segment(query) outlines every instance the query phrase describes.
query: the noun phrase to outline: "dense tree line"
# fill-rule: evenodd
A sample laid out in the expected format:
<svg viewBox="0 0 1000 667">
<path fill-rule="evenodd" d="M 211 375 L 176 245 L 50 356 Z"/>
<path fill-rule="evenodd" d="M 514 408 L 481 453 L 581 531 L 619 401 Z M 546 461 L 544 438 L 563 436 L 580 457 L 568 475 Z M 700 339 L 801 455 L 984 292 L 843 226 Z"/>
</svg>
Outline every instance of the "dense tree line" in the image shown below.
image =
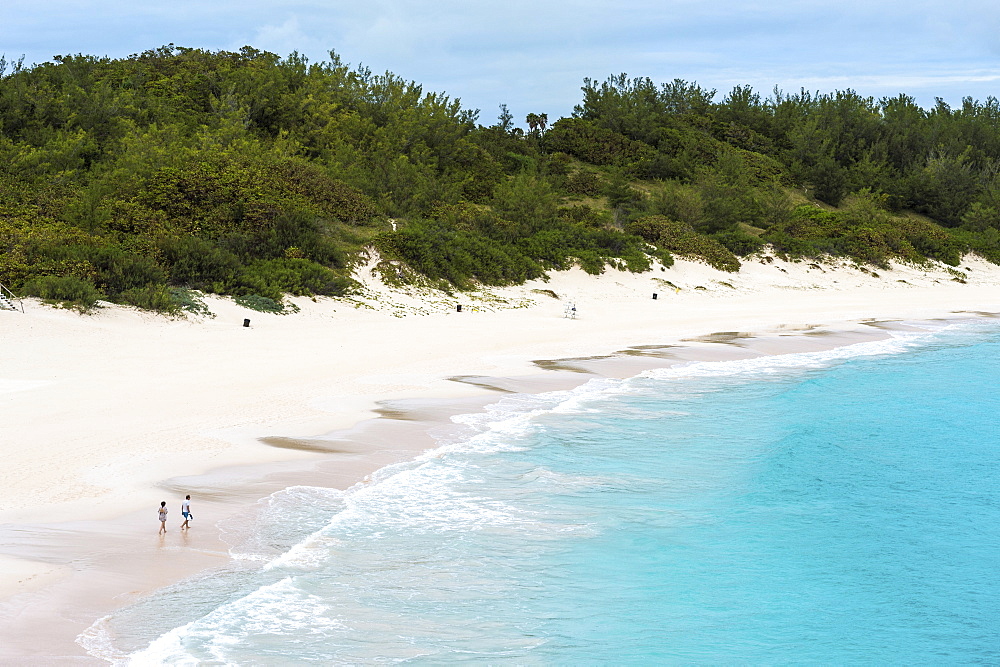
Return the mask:
<svg viewBox="0 0 1000 667">
<path fill-rule="evenodd" d="M 892 257 L 915 261 L 928 257 L 956 265 L 963 253 L 973 251 L 1000 262 L 1000 102 L 991 97 L 982 103 L 966 97 L 960 109 L 952 109 L 940 99 L 927 111 L 905 94 L 876 101 L 849 90 L 829 94 L 809 93 L 786 94 L 777 89 L 766 100 L 747 86 L 738 86 L 716 103 L 716 92 L 679 79 L 659 86 L 647 78 L 616 76 L 600 83 L 585 80 L 583 100 L 571 118 L 558 120 L 550 134 L 552 147 L 594 164 L 615 166 L 634 178 L 657 183 L 655 194 L 631 205 L 633 212 L 661 215 L 713 237 L 741 256 L 755 250 L 764 242 L 792 255 L 845 255 L 866 263 L 883 264 Z"/>
<path fill-rule="evenodd" d="M 233 53 L 167 46 L 122 59 L 64 56 L 30 68 L 0 58 L 0 281 L 19 292 L 88 307 L 102 299 L 170 312 L 191 302 L 191 289 L 236 296 L 258 306 L 279 308 L 284 293 L 335 295 L 351 290 L 350 269 L 365 247 L 380 250 L 387 278 L 469 286 L 520 282 L 575 263 L 596 274 L 609 264 L 641 272 L 655 257 L 669 265 L 673 254 L 700 257 L 728 271 L 766 244 L 791 256 L 845 255 L 878 266 L 895 257 L 915 262 L 931 258 L 954 264 L 969 250 L 1000 262 L 1000 106 L 995 99 L 923 110 L 905 95 L 876 101 L 848 91 L 825 94 L 775 92 L 767 100 L 743 86 L 716 102 L 716 92 L 679 80 L 661 85 L 623 75 L 583 85 L 583 99 L 571 117 L 549 122 L 547 114 L 529 113 L 522 131 L 505 107 L 489 127 L 457 101 L 390 74 L 349 67 L 333 52 L 327 62 L 311 63 L 296 53 L 284 58 L 247 47 Z"/>
</svg>

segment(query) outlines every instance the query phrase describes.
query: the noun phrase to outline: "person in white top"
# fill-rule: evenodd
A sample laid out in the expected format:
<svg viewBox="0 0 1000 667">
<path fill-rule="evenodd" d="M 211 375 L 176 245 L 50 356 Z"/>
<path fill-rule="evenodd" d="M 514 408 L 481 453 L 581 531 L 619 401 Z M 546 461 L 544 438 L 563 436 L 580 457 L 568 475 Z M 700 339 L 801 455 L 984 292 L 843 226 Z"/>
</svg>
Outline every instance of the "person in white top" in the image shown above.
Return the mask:
<svg viewBox="0 0 1000 667">
<path fill-rule="evenodd" d="M 184 518 L 184 521 L 181 526 L 181 529 L 185 529 L 189 528 L 189 522 L 193 517 L 190 511 L 190 500 L 191 496 L 187 495 L 182 503 L 181 513 Z"/>
</svg>

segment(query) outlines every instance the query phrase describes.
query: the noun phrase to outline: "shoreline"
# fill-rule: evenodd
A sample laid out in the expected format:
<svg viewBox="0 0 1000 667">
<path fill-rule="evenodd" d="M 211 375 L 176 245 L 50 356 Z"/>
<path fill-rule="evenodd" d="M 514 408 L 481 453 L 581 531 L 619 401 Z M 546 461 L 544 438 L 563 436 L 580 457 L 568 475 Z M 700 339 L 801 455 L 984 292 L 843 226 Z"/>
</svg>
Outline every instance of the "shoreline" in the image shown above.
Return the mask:
<svg viewBox="0 0 1000 667">
<path fill-rule="evenodd" d="M 551 306 L 544 301 L 529 308 L 470 314 L 485 317 L 492 334 L 476 346 L 479 357 L 462 358 L 463 350 L 439 351 L 439 363 L 429 372 L 425 358 L 380 365 L 381 373 L 355 373 L 339 396 L 323 392 L 324 384 L 308 377 L 291 397 L 274 392 L 281 400 L 257 416 L 244 411 L 214 424 L 200 418 L 185 427 L 216 446 L 187 473 L 140 478 L 116 495 L 143 487 L 143 502 L 99 502 L 83 488 L 83 497 L 25 509 L 0 509 L 0 559 L 25 568 L 15 574 L 25 581 L 0 587 L 0 607 L 13 622 L 3 632 L 1 658 L 40 659 L 56 655 L 81 664 L 103 664 L 75 644 L 76 635 L 100 616 L 229 558 L 221 536 L 205 536 L 212 513 L 221 522 L 254 506 L 258 500 L 293 483 L 317 482 L 345 490 L 387 464 L 411 459 L 435 444 L 428 432 L 447 423 L 452 415 L 477 411 L 507 393 L 537 393 L 575 386 L 595 377 L 631 377 L 646 369 L 700 360 L 721 360 L 827 349 L 890 336 L 875 319 L 880 311 L 887 320 L 970 319 L 1000 310 L 1000 266 L 984 289 L 968 290 L 964 302 L 953 304 L 967 316 L 931 298 L 918 305 L 901 300 L 852 305 L 849 313 L 820 296 L 844 296 L 843 291 L 819 292 L 808 310 L 801 299 L 763 316 L 749 312 L 772 299 L 778 288 L 739 307 L 700 313 L 668 328 L 658 321 L 638 330 L 627 327 L 628 319 L 583 340 L 536 340 L 554 335 L 520 327 L 519 316 Z M 173 544 L 179 517 L 171 516 L 172 529 L 163 544 L 155 544 L 150 499 L 166 498 L 174 514 L 184 493 L 190 493 L 197 518 L 187 544 Z M 440 312 L 427 318 L 432 326 L 403 326 L 379 313 L 355 312 L 361 325 L 397 324 L 375 347 L 380 350 L 397 332 L 421 328 L 441 333 L 439 323 L 456 321 L 454 313 Z M 188 329 L 211 335 L 222 329 L 211 322 L 151 322 L 140 332 Z M 702 306 L 735 305 L 724 287 L 716 292 L 688 294 Z M 561 309 L 549 308 L 534 321 L 556 322 L 564 333 L 580 322 L 561 318 Z M 583 318 L 603 305 L 575 296 Z M 176 457 L 178 438 L 176 432 L 158 441 Z M 322 320 L 322 309 L 303 304 L 304 320 Z M 255 405 L 270 388 L 266 382 L 247 391 Z M 151 317 L 115 311 L 111 319 L 147 321 Z M 287 316 L 281 333 L 292 338 L 296 316 Z M 87 505 L 86 520 L 65 518 Z M 247 315 L 271 325 L 280 316 Z M 52 432 L 44 423 L 36 435 L 39 443 Z M 44 390 L 43 384 L 0 396 Z M 635 276 L 616 274 L 609 276 L 617 284 Z M 897 287 L 886 290 L 895 295 L 918 290 Z M 40 378 L 20 377 L 15 382 L 42 382 Z M 528 284 L 518 292 L 523 297 L 536 287 Z M 277 354 L 286 361 L 292 355 L 285 349 Z M 128 450 L 127 443 L 114 451 L 120 456 Z M 543 357 L 550 350 L 571 352 Z M 428 349 L 448 342 L 431 340 Z M 197 397 L 211 402 L 203 388 Z M 231 357 L 217 368 L 231 368 Z M 151 542 L 137 540 L 148 532 Z M 642 323 L 646 313 L 632 318 Z"/>
<path fill-rule="evenodd" d="M 478 396 L 459 398 L 411 398 L 383 402 L 378 415 L 347 428 L 307 438 L 261 437 L 270 446 L 320 454 L 318 459 L 231 466 L 187 477 L 167 479 L 158 485 L 165 497 L 180 498 L 190 491 L 202 508 L 197 515 L 219 517 L 209 527 L 196 520 L 191 531 L 178 531 L 179 517 L 170 517 L 168 535 L 152 538 L 150 511 L 140 510 L 118 517 L 53 524 L 29 524 L 0 527 L 0 545 L 9 550 L 15 533 L 22 540 L 29 534 L 24 553 L 76 561 L 87 559 L 89 567 L 72 573 L 63 565 L 65 578 L 46 581 L 39 595 L 26 594 L 20 610 L 7 599 L 0 607 L 12 606 L 15 620 L 3 632 L 5 650 L 18 657 L 43 657 L 30 648 L 39 644 L 39 628 L 47 624 L 50 607 L 74 609 L 72 618 L 63 612 L 61 621 L 88 625 L 70 639 L 77 650 L 89 648 L 106 660 L 122 660 L 125 656 L 104 653 L 103 619 L 164 588 L 219 571 L 231 562 L 233 546 L 221 534 L 238 521 L 245 529 L 245 518 L 271 495 L 293 486 L 319 486 L 343 491 L 366 482 L 373 473 L 393 464 L 407 462 L 442 445 L 431 433 L 445 429 L 458 430 L 450 420 L 451 416 L 480 412 L 506 395 L 536 394 L 573 389 L 597 378 L 632 378 L 644 371 L 699 362 L 717 362 L 820 351 L 889 338 L 888 329 L 871 323 L 847 330 L 709 334 L 677 344 L 640 346 L 602 355 L 535 361 L 539 373 L 520 377 L 477 377 L 471 383 L 482 391 Z M 399 449 L 379 445 L 389 440 L 406 444 Z M 84 661 L 104 662 L 95 656 L 79 656 Z M 170 561 L 182 551 L 186 554 L 182 561 Z M 74 648 L 68 644 L 62 649 L 70 655 Z M 149 533 L 148 542 L 136 539 Z"/>
</svg>

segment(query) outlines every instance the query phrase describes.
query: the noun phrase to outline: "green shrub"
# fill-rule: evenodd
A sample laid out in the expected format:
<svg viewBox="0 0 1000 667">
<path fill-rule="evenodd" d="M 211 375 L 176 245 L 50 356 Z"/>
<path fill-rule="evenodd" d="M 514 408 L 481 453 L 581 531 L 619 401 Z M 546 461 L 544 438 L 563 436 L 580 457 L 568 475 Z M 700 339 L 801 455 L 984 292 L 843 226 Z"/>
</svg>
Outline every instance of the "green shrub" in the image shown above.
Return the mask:
<svg viewBox="0 0 1000 667">
<path fill-rule="evenodd" d="M 238 276 L 233 291 L 243 294 L 257 294 L 279 302 L 283 294 L 288 293 L 299 296 L 312 295 L 338 296 L 347 293 L 353 285 L 352 281 L 337 275 L 333 270 L 306 259 L 282 258 L 281 259 L 259 260 L 252 262 L 244 268 Z"/>
<path fill-rule="evenodd" d="M 595 252 L 591 250 L 582 250 L 576 252 L 576 258 L 581 268 L 587 273 L 593 275 L 598 275 L 602 273 L 605 266 L 605 262 L 603 258 Z"/>
<path fill-rule="evenodd" d="M 25 295 L 38 297 L 48 301 L 57 302 L 83 310 L 88 310 L 96 305 L 97 301 L 103 297 L 102 293 L 91 283 L 75 276 L 53 276 L 38 276 L 27 281 L 22 288 Z"/>
<path fill-rule="evenodd" d="M 376 246 L 385 259 L 401 260 L 414 270 L 432 279 L 443 279 L 460 288 L 466 288 L 472 280 L 489 285 L 517 284 L 542 275 L 546 269 L 567 269 L 576 261 L 588 271 L 599 273 L 607 263 L 620 258 L 629 271 L 647 271 L 651 261 L 641 238 L 620 232 L 567 221 L 560 213 L 559 217 L 531 233 L 508 237 L 502 225 L 494 232 L 499 238 L 473 234 L 463 229 L 455 229 L 441 220 L 413 220 L 396 231 L 383 233 L 376 238 Z"/>
<path fill-rule="evenodd" d="M 575 195 L 589 197 L 600 197 L 604 189 L 604 182 L 601 176 L 594 172 L 583 170 L 579 170 L 567 176 L 564 187 L 567 192 Z"/>
<path fill-rule="evenodd" d="M 254 294 L 249 294 L 236 297 L 235 302 L 243 307 L 260 312 L 281 313 L 285 311 L 284 305 L 278 301 L 270 298 Z"/>
<path fill-rule="evenodd" d="M 465 288 L 472 279 L 490 285 L 518 283 L 542 275 L 541 267 L 524 254 L 518 247 L 464 231 L 451 228 L 437 221 L 413 221 L 398 231 L 379 237 L 379 248 L 387 257 L 404 261 L 415 270 L 432 279 L 444 279 L 456 286 Z"/>
<path fill-rule="evenodd" d="M 214 317 L 202 299 L 194 291 L 184 288 L 174 287 L 169 289 L 170 296 L 179 309 L 198 315 Z"/>
<path fill-rule="evenodd" d="M 280 165 L 278 172 L 284 178 L 289 189 L 322 208 L 323 212 L 339 220 L 356 223 L 366 223 L 376 216 L 376 205 L 364 193 L 337 180 L 332 178 L 317 165 L 301 160 L 288 160 Z"/>
<path fill-rule="evenodd" d="M 240 263 L 236 255 L 207 240 L 194 236 L 185 236 L 163 239 L 159 243 L 159 247 L 165 260 L 169 266 L 170 283 L 210 292 L 214 284 L 230 282 L 238 272 Z"/>
<path fill-rule="evenodd" d="M 664 267 L 671 267 L 675 263 L 673 255 L 667 250 L 663 248 L 658 248 L 650 255 L 657 258 Z"/>
<path fill-rule="evenodd" d="M 573 160 L 571 156 L 562 152 L 556 151 L 548 155 L 548 159 L 546 163 L 546 167 L 547 173 L 555 175 L 565 175 L 569 173 Z"/>
<path fill-rule="evenodd" d="M 892 258 L 919 263 L 928 258 L 957 266 L 963 253 L 971 247 L 966 238 L 957 231 L 944 228 L 928 221 L 894 216 L 881 207 L 880 198 L 867 193 L 861 193 L 851 198 L 845 210 L 832 212 L 819 209 L 813 206 L 798 206 L 788 221 L 776 224 L 761 236 L 765 242 L 772 244 L 777 252 L 791 256 L 814 257 L 825 255 L 847 256 L 859 262 L 885 267 Z"/>
<path fill-rule="evenodd" d="M 137 307 L 146 310 L 150 310 L 165 313 L 176 313 L 180 309 L 169 290 L 165 285 L 150 284 L 140 288 L 134 288 L 121 293 L 116 298 L 117 302 Z"/>
<path fill-rule="evenodd" d="M 607 227 L 611 225 L 613 221 L 613 215 L 609 211 L 593 208 L 588 205 L 578 205 L 574 206 L 565 206 L 557 209 L 557 216 L 560 221 L 566 223 L 574 223 L 589 227 L 598 228 Z"/>
<path fill-rule="evenodd" d="M 79 246 L 77 254 L 91 263 L 97 272 L 94 282 L 113 298 L 118 294 L 154 283 L 165 283 L 166 273 L 153 259 L 125 251 L 113 246 Z"/>
<path fill-rule="evenodd" d="M 664 216 L 655 215 L 640 218 L 630 222 L 626 226 L 625 231 L 637 235 L 654 244 L 661 249 L 678 256 L 701 259 L 716 269 L 735 273 L 740 267 L 739 259 L 724 245 L 714 238 L 698 234 L 690 225 L 670 219 Z"/>
<path fill-rule="evenodd" d="M 968 244 L 964 243 L 954 230 L 944 228 L 930 222 L 919 220 L 905 219 L 898 226 L 899 230 L 916 252 L 931 259 L 937 260 L 952 266 L 956 266 L 960 263 L 962 256 L 968 249 Z"/>
<path fill-rule="evenodd" d="M 545 144 L 549 150 L 563 152 L 595 165 L 612 165 L 634 169 L 639 165 L 652 160 L 656 153 L 652 147 L 640 141 L 633 140 L 618 132 L 601 127 L 587 120 L 576 118 L 562 118 L 555 123 L 545 136 Z"/>
<path fill-rule="evenodd" d="M 740 229 L 733 229 L 715 234 L 714 233 L 713 237 L 736 255 L 740 257 L 745 257 L 759 251 L 765 243 L 758 237 L 750 234 Z"/>
<path fill-rule="evenodd" d="M 961 243 L 964 248 L 979 255 L 985 259 L 995 264 L 1000 264 L 1000 231 L 996 228 L 990 227 L 978 232 L 966 230 L 956 230 L 954 237 L 957 243 Z"/>
</svg>

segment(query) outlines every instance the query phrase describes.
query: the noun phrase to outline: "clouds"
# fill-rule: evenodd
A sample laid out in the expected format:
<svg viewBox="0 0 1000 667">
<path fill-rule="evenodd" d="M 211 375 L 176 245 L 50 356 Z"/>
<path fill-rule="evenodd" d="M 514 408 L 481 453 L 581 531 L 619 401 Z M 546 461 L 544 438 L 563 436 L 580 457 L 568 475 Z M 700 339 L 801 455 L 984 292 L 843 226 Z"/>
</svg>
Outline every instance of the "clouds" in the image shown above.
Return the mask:
<svg viewBox="0 0 1000 667">
<path fill-rule="evenodd" d="M 375 0 L 363 3 L 340 0 L 244 0 L 149 2 L 50 0 L 46 3 L 6 0 L 0 7 L 0 53 L 38 63 L 56 54 L 78 52 L 119 57 L 169 43 L 211 49 L 235 49 L 245 44 L 284 55 L 294 50 L 320 61 L 333 48 L 348 62 L 391 71 L 462 100 L 466 106 L 483 109 L 483 119 L 491 122 L 499 103 L 507 103 L 519 118 L 528 112 L 546 112 L 552 117 L 568 114 L 578 99 L 583 77 L 602 79 L 619 71 L 663 81 L 683 77 L 724 93 L 737 84 L 749 84 L 766 94 L 775 84 L 786 90 L 852 88 L 877 97 L 906 91 L 928 106 L 937 94 L 957 103 L 963 94 L 983 98 L 997 90 L 1000 8 L 981 0 L 957 0 L 946 5 L 936 1 L 785 0 L 763 1 L 644 0 L 484 1 Z"/>
<path fill-rule="evenodd" d="M 279 25 L 265 25 L 256 29 L 250 39 L 238 38 L 227 45 L 227 50 L 236 50 L 245 45 L 251 45 L 258 49 L 275 53 L 286 56 L 294 52 L 314 55 L 316 60 L 326 60 L 325 53 L 330 49 L 322 41 L 310 35 L 301 25 L 297 16 L 289 16 Z"/>
</svg>

